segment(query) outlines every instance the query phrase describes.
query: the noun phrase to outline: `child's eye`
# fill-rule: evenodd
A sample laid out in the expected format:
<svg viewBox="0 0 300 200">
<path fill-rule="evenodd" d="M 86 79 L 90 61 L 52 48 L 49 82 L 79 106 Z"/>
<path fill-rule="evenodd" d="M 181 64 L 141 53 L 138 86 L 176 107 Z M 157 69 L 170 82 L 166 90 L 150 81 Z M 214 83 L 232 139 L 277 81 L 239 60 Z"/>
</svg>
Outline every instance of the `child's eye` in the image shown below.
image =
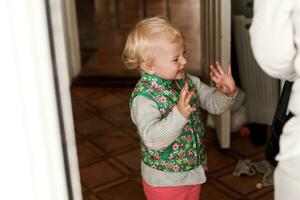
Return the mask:
<svg viewBox="0 0 300 200">
<path fill-rule="evenodd" d="M 171 61 L 173 62 L 178 62 L 178 58 L 177 58 L 173 60 Z"/>
</svg>

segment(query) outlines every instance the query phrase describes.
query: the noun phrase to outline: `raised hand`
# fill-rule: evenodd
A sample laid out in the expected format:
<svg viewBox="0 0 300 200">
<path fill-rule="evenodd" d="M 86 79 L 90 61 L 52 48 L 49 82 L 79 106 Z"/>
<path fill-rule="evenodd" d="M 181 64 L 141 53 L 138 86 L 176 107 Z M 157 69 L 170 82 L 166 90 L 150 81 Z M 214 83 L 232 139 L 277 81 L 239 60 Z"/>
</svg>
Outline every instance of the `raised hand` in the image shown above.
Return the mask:
<svg viewBox="0 0 300 200">
<path fill-rule="evenodd" d="M 224 94 L 228 96 L 233 96 L 236 92 L 237 89 L 236 86 L 235 82 L 232 76 L 231 70 L 231 66 L 232 65 L 228 64 L 227 69 L 227 73 L 224 72 L 219 62 L 217 60 L 216 65 L 217 67 L 215 68 L 212 64 L 210 67 L 210 75 L 211 79 L 215 82 L 216 86 L 217 89 Z"/>
<path fill-rule="evenodd" d="M 180 94 L 180 97 L 178 102 L 177 107 L 180 113 L 186 118 L 188 118 L 191 113 L 196 110 L 196 107 L 190 105 L 190 101 L 194 94 L 195 94 L 195 90 L 189 91 L 188 90 L 188 82 L 187 80 Z"/>
</svg>

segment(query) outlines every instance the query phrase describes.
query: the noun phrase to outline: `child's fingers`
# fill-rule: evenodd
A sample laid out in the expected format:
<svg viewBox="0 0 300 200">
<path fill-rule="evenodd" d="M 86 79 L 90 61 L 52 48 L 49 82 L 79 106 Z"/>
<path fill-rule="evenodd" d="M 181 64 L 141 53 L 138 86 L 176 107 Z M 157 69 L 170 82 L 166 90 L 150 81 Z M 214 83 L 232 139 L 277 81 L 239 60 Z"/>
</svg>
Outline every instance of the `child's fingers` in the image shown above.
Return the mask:
<svg viewBox="0 0 300 200">
<path fill-rule="evenodd" d="M 218 71 L 222 76 L 224 73 L 223 69 L 222 68 L 222 67 L 218 61 L 216 63 Z"/>
<path fill-rule="evenodd" d="M 211 79 L 217 78 L 216 77 L 213 72 L 210 72 L 210 75 Z"/>
<path fill-rule="evenodd" d="M 184 100 L 185 99 L 188 92 L 188 83 L 186 82 L 180 94 L 180 99 Z"/>
<path fill-rule="evenodd" d="M 211 65 L 210 69 L 212 70 L 209 72 L 213 73 L 213 75 L 217 77 L 217 78 L 221 76 L 221 75 L 218 71 L 218 69 L 217 71 L 213 65 Z"/>
<path fill-rule="evenodd" d="M 184 101 L 185 105 L 189 105 L 189 103 L 191 99 L 195 93 L 195 90 L 192 90 L 192 91 L 188 93 Z"/>
<path fill-rule="evenodd" d="M 218 82 L 218 78 L 211 72 L 210 71 L 210 76 L 212 80 L 216 83 Z"/>
<path fill-rule="evenodd" d="M 192 112 L 197 110 L 196 106 L 193 106 L 192 108 Z"/>
<path fill-rule="evenodd" d="M 189 113 L 196 111 L 196 106 L 189 106 L 188 108 L 188 112 L 191 112 Z"/>
<path fill-rule="evenodd" d="M 228 75 L 232 75 L 232 71 L 231 64 L 228 64 L 227 67 L 227 73 Z"/>
<path fill-rule="evenodd" d="M 189 80 L 187 79 L 185 79 L 185 85 L 186 83 L 188 87 L 189 84 Z M 186 77 L 185 76 L 185 78 L 186 78 Z"/>
<path fill-rule="evenodd" d="M 217 72 L 214 66 L 212 65 L 210 65 L 210 71 L 214 73 L 214 74 L 217 73 Z"/>
</svg>

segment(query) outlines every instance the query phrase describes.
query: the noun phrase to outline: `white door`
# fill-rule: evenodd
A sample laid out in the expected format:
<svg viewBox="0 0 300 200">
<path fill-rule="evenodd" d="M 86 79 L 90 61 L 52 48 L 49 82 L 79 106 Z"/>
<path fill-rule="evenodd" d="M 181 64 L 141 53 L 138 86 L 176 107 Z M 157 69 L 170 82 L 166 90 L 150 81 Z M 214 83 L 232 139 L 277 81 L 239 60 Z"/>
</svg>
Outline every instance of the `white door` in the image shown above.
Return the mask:
<svg viewBox="0 0 300 200">
<path fill-rule="evenodd" d="M 63 34 L 64 30 L 62 14 L 61 0 L 50 1 L 56 5 L 51 10 L 59 20 L 55 27 L 50 22 L 48 1 L 33 0 L 29 2 L 25 0 L 14 1 L 5 0 L 0 2 L 0 20 L 1 26 L 0 39 L 1 73 L 0 86 L 2 94 L 0 101 L 0 132 L 1 136 L 0 149 L 1 164 L 0 169 L 0 199 L 21 200 L 54 200 L 81 199 L 81 193 L 76 156 L 71 157 L 76 154 L 72 116 L 70 105 L 69 81 L 66 57 L 66 49 L 61 45 L 59 50 L 54 47 L 54 40 L 58 40 L 58 36 Z M 68 163 L 72 168 L 68 174 Z M 67 139 L 62 139 L 63 133 L 69 133 L 64 135 Z M 67 141 L 67 146 L 63 143 Z M 63 39 L 59 41 L 64 43 Z M 67 148 L 69 152 L 65 153 Z"/>
</svg>

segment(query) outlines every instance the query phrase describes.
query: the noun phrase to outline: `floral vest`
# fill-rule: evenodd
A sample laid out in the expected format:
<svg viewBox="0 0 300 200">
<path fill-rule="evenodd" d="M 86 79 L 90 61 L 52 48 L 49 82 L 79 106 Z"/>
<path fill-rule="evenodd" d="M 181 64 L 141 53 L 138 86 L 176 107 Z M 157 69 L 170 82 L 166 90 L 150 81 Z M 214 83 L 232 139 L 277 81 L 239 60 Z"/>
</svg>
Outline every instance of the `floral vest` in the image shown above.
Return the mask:
<svg viewBox="0 0 300 200">
<path fill-rule="evenodd" d="M 203 119 L 197 95 L 194 95 L 190 102 L 190 105 L 196 105 L 197 110 L 191 113 L 188 119 L 188 122 L 182 130 L 178 138 L 170 145 L 164 149 L 160 150 L 153 150 L 148 147 L 141 141 L 142 160 L 146 165 L 159 170 L 170 172 L 176 172 L 189 171 L 197 167 L 201 164 L 206 164 L 206 153 L 204 148 L 205 130 L 203 123 Z M 155 75 L 151 75 L 144 73 L 134 89 L 130 101 L 130 108 L 132 100 L 134 99 L 138 94 L 156 102 L 158 108 L 163 118 L 168 116 L 168 115 L 177 104 L 179 100 L 180 92 L 184 85 L 184 80 L 178 80 L 174 81 L 170 80 L 165 80 Z M 188 77 L 189 83 L 189 90 L 197 87 L 192 82 Z"/>
</svg>

